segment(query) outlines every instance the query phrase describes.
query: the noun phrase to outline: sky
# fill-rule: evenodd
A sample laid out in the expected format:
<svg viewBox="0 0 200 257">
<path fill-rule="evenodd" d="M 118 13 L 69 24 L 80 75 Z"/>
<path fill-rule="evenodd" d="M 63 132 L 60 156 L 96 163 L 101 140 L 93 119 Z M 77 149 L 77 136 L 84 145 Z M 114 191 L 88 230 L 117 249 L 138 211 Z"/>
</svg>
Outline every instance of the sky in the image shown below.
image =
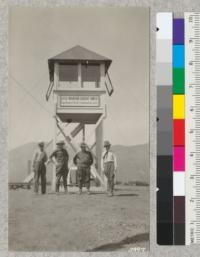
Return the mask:
<svg viewBox="0 0 200 257">
<path fill-rule="evenodd" d="M 124 7 L 72 8 L 29 8 L 14 7 L 10 9 L 9 18 L 9 148 L 12 149 L 29 142 L 34 142 L 42 140 L 46 141 L 51 140 L 54 134 L 53 99 L 46 103 L 45 96 L 49 83 L 49 78 L 47 60 L 52 57 L 76 45 L 80 45 L 99 54 L 109 58 L 113 61 L 109 69 L 109 73 L 114 87 L 114 92 L 112 96 L 107 98 L 107 117 L 104 123 L 104 139 L 107 139 L 115 145 L 135 145 L 147 143 L 149 140 L 149 8 Z"/>
</svg>

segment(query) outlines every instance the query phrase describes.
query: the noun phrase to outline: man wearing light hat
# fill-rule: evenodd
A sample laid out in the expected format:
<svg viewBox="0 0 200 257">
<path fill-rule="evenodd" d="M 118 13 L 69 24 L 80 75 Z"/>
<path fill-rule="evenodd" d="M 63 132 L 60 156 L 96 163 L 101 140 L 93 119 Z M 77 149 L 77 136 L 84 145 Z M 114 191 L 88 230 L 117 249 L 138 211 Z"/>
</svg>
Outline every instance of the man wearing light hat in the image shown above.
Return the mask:
<svg viewBox="0 0 200 257">
<path fill-rule="evenodd" d="M 68 164 L 69 156 L 67 151 L 64 147 L 64 141 L 60 141 L 56 143 L 57 147 L 57 148 L 50 156 L 49 160 L 54 162 L 56 166 L 56 190 L 57 194 L 59 191 L 61 177 L 63 180 L 63 182 L 65 193 L 67 193 L 67 178 L 69 169 L 68 168 Z M 54 161 L 53 159 L 54 157 Z"/>
<path fill-rule="evenodd" d="M 46 168 L 45 164 L 47 161 L 47 155 L 45 151 L 44 150 L 44 142 L 39 142 L 38 145 L 38 149 L 35 151 L 32 162 L 32 166 L 34 174 L 34 192 L 37 193 L 38 193 L 39 189 L 39 181 L 41 177 L 41 188 L 42 194 L 45 194 L 46 192 Z"/>
<path fill-rule="evenodd" d="M 109 141 L 105 141 L 104 144 L 105 150 L 102 155 L 101 164 L 101 168 L 107 178 L 107 188 L 109 195 L 109 196 L 113 196 L 114 186 L 114 180 L 117 168 L 117 162 L 115 154 L 110 150 L 111 145 Z"/>
<path fill-rule="evenodd" d="M 91 152 L 86 150 L 87 145 L 83 142 L 80 144 L 81 150 L 75 156 L 73 160 L 74 163 L 77 167 L 77 173 L 79 190 L 79 194 L 83 193 L 82 192 L 82 187 L 85 182 L 85 184 L 87 189 L 87 193 L 90 194 L 90 167 L 93 163 L 93 158 Z"/>
</svg>

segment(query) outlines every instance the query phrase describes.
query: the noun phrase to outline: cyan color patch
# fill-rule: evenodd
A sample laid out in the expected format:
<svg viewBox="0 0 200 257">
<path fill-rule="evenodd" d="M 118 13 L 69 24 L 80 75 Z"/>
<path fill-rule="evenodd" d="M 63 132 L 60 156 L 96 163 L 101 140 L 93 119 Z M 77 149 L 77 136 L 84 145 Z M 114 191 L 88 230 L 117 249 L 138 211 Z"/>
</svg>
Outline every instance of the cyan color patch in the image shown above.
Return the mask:
<svg viewBox="0 0 200 257">
<path fill-rule="evenodd" d="M 184 66 L 184 45 L 173 45 L 173 67 L 176 68 L 183 68 Z"/>
</svg>

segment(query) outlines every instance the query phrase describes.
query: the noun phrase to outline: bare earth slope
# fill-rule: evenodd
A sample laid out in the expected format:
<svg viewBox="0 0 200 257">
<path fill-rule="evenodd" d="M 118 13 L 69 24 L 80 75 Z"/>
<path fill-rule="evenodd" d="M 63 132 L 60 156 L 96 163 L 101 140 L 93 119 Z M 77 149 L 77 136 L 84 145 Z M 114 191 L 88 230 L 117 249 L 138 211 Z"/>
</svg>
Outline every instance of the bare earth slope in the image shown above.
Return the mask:
<svg viewBox="0 0 200 257">
<path fill-rule="evenodd" d="M 79 196 L 74 193 L 67 195 L 60 193 L 60 195 L 51 194 L 35 196 L 31 191 L 23 190 L 9 191 L 9 249 L 17 251 L 121 251 L 134 250 L 134 246 L 148 249 L 149 245 L 148 241 L 149 235 L 149 187 L 133 187 L 121 186 L 117 188 L 114 197 L 109 197 L 102 192 L 94 192 L 89 196 L 85 194 Z"/>
</svg>

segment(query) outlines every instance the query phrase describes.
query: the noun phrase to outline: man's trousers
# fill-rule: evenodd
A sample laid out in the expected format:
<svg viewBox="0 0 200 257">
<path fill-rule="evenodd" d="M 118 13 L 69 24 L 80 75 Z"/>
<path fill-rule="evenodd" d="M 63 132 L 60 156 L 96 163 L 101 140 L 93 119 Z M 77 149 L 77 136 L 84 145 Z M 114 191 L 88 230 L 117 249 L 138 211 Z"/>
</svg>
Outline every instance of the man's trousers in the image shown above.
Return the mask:
<svg viewBox="0 0 200 257">
<path fill-rule="evenodd" d="M 106 162 L 108 163 L 104 163 L 104 173 L 107 178 L 107 184 L 108 182 L 107 187 L 108 191 L 110 191 L 112 193 L 114 189 L 114 179 L 115 175 L 114 168 L 114 162 Z"/>
<path fill-rule="evenodd" d="M 68 171 L 64 171 L 56 173 L 56 192 L 59 192 L 60 183 L 61 177 L 63 181 L 64 190 L 67 191 L 67 181 Z"/>
<path fill-rule="evenodd" d="M 34 192 L 37 193 L 38 193 L 39 189 L 39 181 L 41 177 L 41 190 L 42 194 L 45 194 L 46 192 L 46 167 L 45 165 L 41 165 L 41 166 L 37 168 L 34 172 Z"/>
<path fill-rule="evenodd" d="M 87 189 L 90 189 L 90 167 L 78 167 L 77 171 L 77 175 L 78 185 L 79 189 L 82 189 L 82 186 L 85 185 Z"/>
</svg>

